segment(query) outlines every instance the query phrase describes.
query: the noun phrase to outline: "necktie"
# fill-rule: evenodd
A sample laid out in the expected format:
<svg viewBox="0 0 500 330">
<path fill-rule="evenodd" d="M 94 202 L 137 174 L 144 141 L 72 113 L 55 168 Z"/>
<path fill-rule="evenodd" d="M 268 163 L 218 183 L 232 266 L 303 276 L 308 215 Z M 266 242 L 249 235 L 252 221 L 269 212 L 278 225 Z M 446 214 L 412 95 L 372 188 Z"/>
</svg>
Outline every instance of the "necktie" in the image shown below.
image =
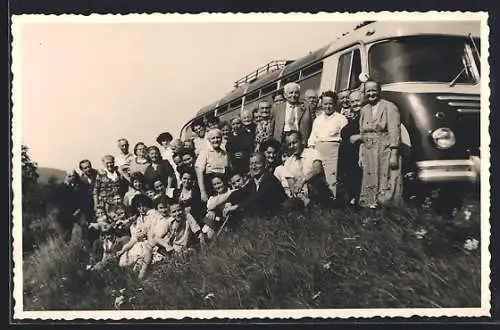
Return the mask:
<svg viewBox="0 0 500 330">
<path fill-rule="evenodd" d="M 288 120 L 288 125 L 291 131 L 292 130 L 297 130 L 297 128 L 295 124 L 295 112 L 296 110 L 294 105 L 291 105 L 290 108 Z"/>
</svg>

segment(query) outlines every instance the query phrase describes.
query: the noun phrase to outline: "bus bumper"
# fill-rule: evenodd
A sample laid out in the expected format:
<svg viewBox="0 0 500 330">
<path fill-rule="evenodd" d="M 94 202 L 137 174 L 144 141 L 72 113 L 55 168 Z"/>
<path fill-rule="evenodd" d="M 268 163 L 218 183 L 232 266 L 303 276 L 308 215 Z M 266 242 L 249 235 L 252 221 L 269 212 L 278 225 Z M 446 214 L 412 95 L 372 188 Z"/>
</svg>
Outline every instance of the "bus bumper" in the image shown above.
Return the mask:
<svg viewBox="0 0 500 330">
<path fill-rule="evenodd" d="M 446 160 L 434 160 L 417 162 L 418 173 L 418 177 L 420 181 L 428 183 L 451 182 L 461 182 L 466 181 L 474 183 L 478 183 L 480 176 L 480 158 L 476 156 L 472 156 L 468 159 Z"/>
</svg>

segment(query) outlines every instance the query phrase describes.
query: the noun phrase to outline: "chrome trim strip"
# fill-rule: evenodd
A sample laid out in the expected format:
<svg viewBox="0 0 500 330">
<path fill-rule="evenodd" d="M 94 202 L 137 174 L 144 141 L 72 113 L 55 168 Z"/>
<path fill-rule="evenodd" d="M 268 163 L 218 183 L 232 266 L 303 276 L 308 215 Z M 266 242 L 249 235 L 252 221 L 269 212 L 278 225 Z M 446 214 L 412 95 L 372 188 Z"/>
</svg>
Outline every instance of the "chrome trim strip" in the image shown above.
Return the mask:
<svg viewBox="0 0 500 330">
<path fill-rule="evenodd" d="M 466 109 L 461 108 L 457 109 L 458 114 L 459 113 L 468 114 L 473 114 L 480 113 L 480 109 L 476 108 L 478 109 Z"/>
<path fill-rule="evenodd" d="M 440 182 L 447 181 L 445 182 L 454 181 L 470 181 L 475 182 L 478 180 L 478 176 L 475 172 L 471 171 L 450 171 L 452 172 L 443 171 L 437 170 L 439 171 L 427 171 L 419 173 L 418 177 L 421 181 L 428 182 Z"/>
<path fill-rule="evenodd" d="M 436 160 L 420 161 L 416 163 L 418 167 L 423 169 L 426 168 L 438 167 L 453 166 L 471 166 L 473 162 L 469 159 L 461 159 L 459 160 L 455 159 L 453 160 Z"/>
<path fill-rule="evenodd" d="M 471 101 L 475 101 L 480 102 L 480 97 L 471 95 L 472 96 L 455 95 L 457 96 L 449 95 L 441 95 L 437 96 L 438 101 L 439 100 L 458 100 Z"/>
<path fill-rule="evenodd" d="M 456 107 L 476 107 L 480 106 L 479 102 L 448 102 L 448 105 Z"/>
</svg>

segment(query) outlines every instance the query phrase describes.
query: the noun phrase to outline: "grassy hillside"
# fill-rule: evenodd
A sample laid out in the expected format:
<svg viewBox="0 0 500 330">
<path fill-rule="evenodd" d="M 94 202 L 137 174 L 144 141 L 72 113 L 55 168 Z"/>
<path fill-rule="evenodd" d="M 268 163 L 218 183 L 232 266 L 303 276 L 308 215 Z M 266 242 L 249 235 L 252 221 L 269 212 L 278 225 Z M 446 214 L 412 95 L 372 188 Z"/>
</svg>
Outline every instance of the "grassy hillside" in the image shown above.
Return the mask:
<svg viewBox="0 0 500 330">
<path fill-rule="evenodd" d="M 116 264 L 100 271 L 85 271 L 88 257 L 76 235 L 70 245 L 64 246 L 59 238 L 52 238 L 24 260 L 24 310 L 53 310 L 114 309 L 115 298 L 122 295 L 124 303 L 118 308 L 125 309 L 200 309 L 309 308 L 428 307 L 480 307 L 480 249 L 469 251 L 462 246 L 467 238 L 479 238 L 479 209 L 477 203 L 467 203 L 452 221 L 436 217 L 423 210 L 410 209 L 393 211 L 314 210 L 309 214 L 288 212 L 275 217 L 246 219 L 237 231 L 225 233 L 207 253 L 199 252 L 153 265 L 149 274 L 143 282 L 138 281 L 132 270 L 119 268 Z"/>
<path fill-rule="evenodd" d="M 43 184 L 47 184 L 50 178 L 52 177 L 56 178 L 57 182 L 62 182 L 64 179 L 66 175 L 65 171 L 53 168 L 45 167 L 37 167 L 37 172 L 39 176 L 38 181 L 38 183 Z"/>
</svg>

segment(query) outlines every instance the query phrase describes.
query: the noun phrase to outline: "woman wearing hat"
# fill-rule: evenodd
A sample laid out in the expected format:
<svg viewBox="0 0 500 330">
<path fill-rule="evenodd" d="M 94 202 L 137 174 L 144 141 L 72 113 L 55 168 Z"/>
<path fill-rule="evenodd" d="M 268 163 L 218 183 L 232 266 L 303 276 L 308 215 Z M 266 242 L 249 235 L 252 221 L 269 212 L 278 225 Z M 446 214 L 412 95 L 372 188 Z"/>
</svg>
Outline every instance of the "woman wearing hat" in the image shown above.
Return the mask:
<svg viewBox="0 0 500 330">
<path fill-rule="evenodd" d="M 172 164 L 173 164 L 173 151 L 170 144 L 173 139 L 172 135 L 168 132 L 164 132 L 160 134 L 159 134 L 155 141 L 159 144 L 159 148 L 162 158 L 162 159 L 167 160 Z"/>
</svg>

